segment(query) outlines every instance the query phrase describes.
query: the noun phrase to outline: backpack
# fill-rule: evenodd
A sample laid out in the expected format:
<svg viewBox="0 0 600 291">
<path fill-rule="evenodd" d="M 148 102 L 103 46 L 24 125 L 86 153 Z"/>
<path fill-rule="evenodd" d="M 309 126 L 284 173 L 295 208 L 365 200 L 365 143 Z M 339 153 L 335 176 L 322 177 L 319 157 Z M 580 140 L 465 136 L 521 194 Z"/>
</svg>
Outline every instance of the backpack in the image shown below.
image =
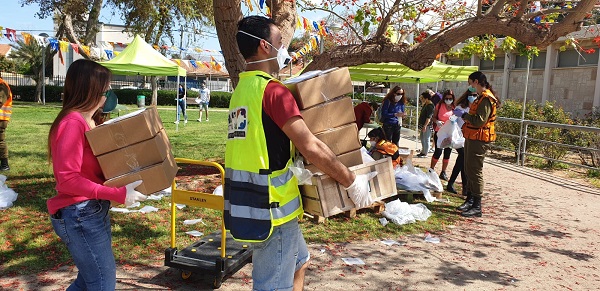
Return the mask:
<svg viewBox="0 0 600 291">
<path fill-rule="evenodd" d="M 382 111 L 382 105 L 380 105 L 376 111 L 375 114 L 375 121 L 380 124 L 383 124 Z"/>
</svg>

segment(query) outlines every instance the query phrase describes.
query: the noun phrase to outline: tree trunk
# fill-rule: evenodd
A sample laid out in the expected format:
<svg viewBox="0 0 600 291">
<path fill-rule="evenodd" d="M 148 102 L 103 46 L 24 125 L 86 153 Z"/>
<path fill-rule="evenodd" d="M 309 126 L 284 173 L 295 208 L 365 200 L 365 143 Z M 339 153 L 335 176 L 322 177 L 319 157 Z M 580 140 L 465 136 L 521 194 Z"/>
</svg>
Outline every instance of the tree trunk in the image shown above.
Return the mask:
<svg viewBox="0 0 600 291">
<path fill-rule="evenodd" d="M 151 83 L 152 93 L 151 104 L 152 106 L 156 106 L 157 104 L 157 92 L 158 88 L 157 81 L 157 77 L 155 76 L 151 76 Z"/>
<path fill-rule="evenodd" d="M 241 0 L 213 0 L 214 17 L 216 30 L 223 54 L 225 64 L 232 82 L 232 86 L 235 88 L 239 80 L 238 74 L 245 69 L 245 62 L 237 46 L 236 36 L 237 32 L 237 24 L 242 17 L 241 4 Z"/>
<path fill-rule="evenodd" d="M 35 101 L 38 103 L 41 103 L 41 96 L 43 85 L 44 80 L 42 74 L 42 70 L 41 70 L 37 73 L 38 77 L 38 81 L 37 79 L 36 84 Z"/>
<path fill-rule="evenodd" d="M 295 31 L 297 15 L 297 11 L 295 1 L 267 1 L 267 6 L 269 6 L 271 10 L 272 18 L 279 28 L 281 32 L 283 44 L 288 47 L 293 37 Z"/>
<path fill-rule="evenodd" d="M 98 31 L 98 26 L 100 13 L 102 6 L 103 0 L 94 0 L 90 11 L 86 25 L 86 30 L 84 38 L 83 43 L 88 46 L 95 43 L 96 35 Z"/>
<path fill-rule="evenodd" d="M 78 38 L 74 32 L 71 15 L 65 14 L 62 17 L 63 26 L 65 34 L 65 35 L 70 42 L 73 43 L 78 44 L 76 45 L 81 46 L 81 44 L 78 39 Z M 80 51 L 79 49 L 79 54 L 83 56 L 86 59 L 90 59 L 90 56 L 84 51 L 86 50 L 81 49 Z"/>
</svg>

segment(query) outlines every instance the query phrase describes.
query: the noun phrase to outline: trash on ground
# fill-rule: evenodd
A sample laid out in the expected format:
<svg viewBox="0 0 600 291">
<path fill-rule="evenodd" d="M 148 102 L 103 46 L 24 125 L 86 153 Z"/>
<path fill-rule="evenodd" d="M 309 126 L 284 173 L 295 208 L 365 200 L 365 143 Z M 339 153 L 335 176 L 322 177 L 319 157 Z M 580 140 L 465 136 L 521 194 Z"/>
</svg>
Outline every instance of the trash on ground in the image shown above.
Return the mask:
<svg viewBox="0 0 600 291">
<path fill-rule="evenodd" d="M 152 194 L 147 197 L 147 200 L 154 200 L 158 201 L 162 200 L 163 196 L 164 196 L 163 194 L 159 194 L 155 195 L 156 194 Z"/>
<path fill-rule="evenodd" d="M 422 191 L 427 201 L 431 202 L 436 199 L 431 195 L 430 191 L 434 191 L 439 192 L 443 191 L 443 187 L 439 178 L 435 171 L 429 168 L 427 172 L 423 172 L 420 168 L 413 166 L 410 160 L 402 167 L 397 167 L 395 170 L 395 180 L 398 189 L 413 191 Z"/>
<path fill-rule="evenodd" d="M 186 205 L 184 204 L 176 204 L 176 207 L 180 210 L 186 207 Z"/>
<path fill-rule="evenodd" d="M 383 227 L 384 226 L 385 226 L 390 222 L 384 217 L 380 218 L 379 220 Z"/>
<path fill-rule="evenodd" d="M 451 203 L 450 202 L 449 198 L 437 198 L 436 197 L 435 202 L 447 203 Z"/>
<path fill-rule="evenodd" d="M 4 175 L 0 175 L 0 210 L 3 210 L 8 208 L 12 206 L 14 201 L 16 201 L 18 194 L 14 190 L 10 188 L 5 184 L 7 177 Z"/>
<path fill-rule="evenodd" d="M 342 258 L 343 261 L 348 265 L 363 265 L 366 263 L 359 258 Z"/>
<path fill-rule="evenodd" d="M 136 202 L 128 206 L 125 207 L 128 209 L 130 209 L 139 207 L 141 204 L 140 202 Z"/>
<path fill-rule="evenodd" d="M 387 239 L 389 240 L 381 240 L 381 244 L 382 243 L 388 246 L 392 246 L 396 244 L 401 246 L 404 244 L 402 243 L 401 243 L 395 240 Z"/>
<path fill-rule="evenodd" d="M 219 196 L 223 196 L 223 190 L 222 185 L 218 185 L 220 186 L 217 186 L 213 192 L 213 194 Z"/>
<path fill-rule="evenodd" d="M 434 244 L 440 243 L 440 238 L 436 237 L 434 237 L 430 234 L 428 232 L 424 240 L 425 241 L 431 243 L 436 243 Z"/>
<path fill-rule="evenodd" d="M 131 212 L 130 210 L 126 208 L 112 207 L 111 206 L 110 211 L 114 212 L 123 213 L 127 213 Z"/>
<path fill-rule="evenodd" d="M 141 213 L 146 213 L 155 212 L 159 210 L 158 208 L 152 206 L 148 206 L 148 205 L 138 210 L 137 211 Z"/>
<path fill-rule="evenodd" d="M 199 219 L 184 220 L 183 223 L 185 225 L 190 225 L 194 224 L 201 223 L 204 225 L 206 225 L 201 218 Z"/>
<path fill-rule="evenodd" d="M 402 225 L 419 221 L 426 221 L 431 215 L 431 211 L 427 209 L 427 207 L 421 203 L 415 204 L 409 204 L 405 202 L 402 202 L 398 199 L 385 204 L 385 211 L 382 211 L 382 215 L 386 218 L 398 225 Z"/>
<path fill-rule="evenodd" d="M 185 232 L 186 234 L 196 237 L 203 236 L 203 232 L 202 232 L 195 230 L 193 231 L 189 231 Z"/>
</svg>

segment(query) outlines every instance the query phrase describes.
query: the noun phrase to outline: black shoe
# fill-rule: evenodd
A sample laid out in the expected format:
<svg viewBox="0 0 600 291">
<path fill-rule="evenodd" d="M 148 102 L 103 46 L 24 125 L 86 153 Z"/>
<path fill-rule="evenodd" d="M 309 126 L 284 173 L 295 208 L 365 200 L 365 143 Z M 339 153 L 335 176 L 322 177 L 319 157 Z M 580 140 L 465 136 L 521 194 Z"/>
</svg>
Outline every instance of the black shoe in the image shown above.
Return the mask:
<svg viewBox="0 0 600 291">
<path fill-rule="evenodd" d="M 439 176 L 440 179 L 443 180 L 447 181 L 448 179 L 447 174 L 446 176 L 446 172 L 442 171 L 440 175 Z"/>
<path fill-rule="evenodd" d="M 465 217 L 482 217 L 481 204 L 481 197 L 474 197 L 472 206 L 467 210 L 461 213 L 462 216 Z"/>
<path fill-rule="evenodd" d="M 6 166 L 2 166 L 0 167 L 0 171 L 9 171 L 10 169 L 10 168 L 7 164 Z"/>
<path fill-rule="evenodd" d="M 452 193 L 457 194 L 457 192 L 450 183 L 449 185 L 448 183 L 446 190 L 447 188 L 447 191 Z"/>
<path fill-rule="evenodd" d="M 420 153 L 416 155 L 416 157 L 421 158 L 427 157 L 427 154 L 423 153 Z"/>
<path fill-rule="evenodd" d="M 6 171 L 10 170 L 10 169 L 7 158 L 1 158 L 0 161 L 0 171 Z"/>
<path fill-rule="evenodd" d="M 466 198 L 463 204 L 462 204 L 456 208 L 458 210 L 462 212 L 463 211 L 465 211 L 471 208 L 473 204 L 474 198 L 471 194 L 467 192 Z"/>
</svg>

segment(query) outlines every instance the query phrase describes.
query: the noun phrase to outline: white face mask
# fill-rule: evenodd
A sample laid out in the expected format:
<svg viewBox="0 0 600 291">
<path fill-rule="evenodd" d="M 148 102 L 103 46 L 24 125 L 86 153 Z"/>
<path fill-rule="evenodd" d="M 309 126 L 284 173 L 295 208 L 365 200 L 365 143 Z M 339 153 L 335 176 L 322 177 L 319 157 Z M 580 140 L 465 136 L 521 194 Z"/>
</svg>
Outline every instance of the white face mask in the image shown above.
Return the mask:
<svg viewBox="0 0 600 291">
<path fill-rule="evenodd" d="M 402 96 L 400 95 L 395 96 L 395 100 L 394 98 L 395 102 L 399 102 L 401 100 Z"/>
<path fill-rule="evenodd" d="M 248 62 L 245 64 L 250 64 L 268 61 L 275 59 L 277 59 L 278 64 L 279 66 L 279 70 L 285 68 L 287 64 L 291 61 L 291 58 L 286 47 L 283 44 L 280 49 L 275 48 L 271 43 L 267 41 L 267 43 L 277 51 L 277 56 L 275 57 L 256 61 Z M 257 39 L 262 40 L 261 38 L 260 38 L 241 30 L 237 32 L 240 32 Z"/>
<path fill-rule="evenodd" d="M 453 100 L 447 99 L 445 99 L 444 102 L 448 105 L 452 104 Z"/>
<path fill-rule="evenodd" d="M 374 148 L 376 146 L 377 142 L 375 141 L 370 141 L 370 148 Z"/>
</svg>

